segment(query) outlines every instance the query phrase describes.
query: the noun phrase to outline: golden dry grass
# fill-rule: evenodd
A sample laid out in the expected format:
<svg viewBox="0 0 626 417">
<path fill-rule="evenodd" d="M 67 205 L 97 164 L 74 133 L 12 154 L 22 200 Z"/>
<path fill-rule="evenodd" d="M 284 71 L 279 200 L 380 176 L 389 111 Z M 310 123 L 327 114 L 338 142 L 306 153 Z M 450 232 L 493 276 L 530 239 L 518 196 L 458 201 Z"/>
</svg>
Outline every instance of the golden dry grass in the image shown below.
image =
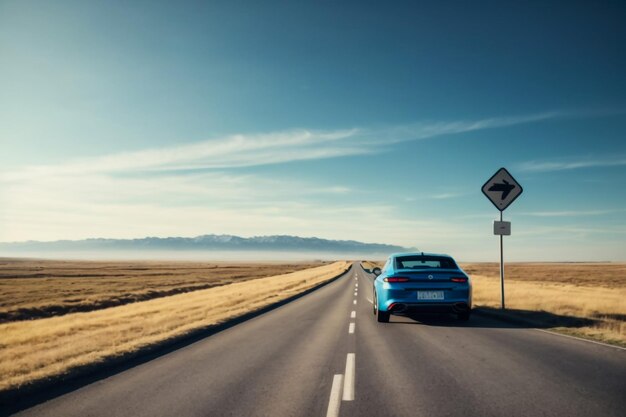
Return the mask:
<svg viewBox="0 0 626 417">
<path fill-rule="evenodd" d="M 361 261 L 361 264 L 363 268 L 370 271 L 374 268 L 376 267 L 380 267 L 382 266 L 378 264 L 380 263 L 369 261 Z"/>
<path fill-rule="evenodd" d="M 505 276 L 507 280 L 532 281 L 543 283 L 558 283 L 609 288 L 626 288 L 626 263 L 505 263 Z M 470 275 L 480 275 L 494 277 L 499 277 L 499 263 L 465 263 L 460 266 Z"/>
<path fill-rule="evenodd" d="M 134 352 L 144 347 L 184 335 L 194 330 L 214 325 L 285 299 L 325 282 L 346 271 L 350 266 L 350 262 L 337 262 L 327 265 L 277 276 L 245 281 L 197 291 L 84 313 L 75 313 L 57 317 L 28 321 L 13 322 L 0 325 L 1 340 L 0 345 L 0 391 L 18 387 L 24 384 L 56 376 L 65 375 L 82 366 L 102 362 L 108 359 Z"/>
<path fill-rule="evenodd" d="M 546 312 L 545 320 L 553 323 L 553 329 L 570 334 L 589 337 L 598 340 L 626 346 L 626 287 L 618 288 L 609 288 L 601 286 L 577 285 L 569 283 L 529 281 L 510 279 L 505 278 L 505 285 L 506 305 L 507 309 L 529 311 Z M 474 286 L 474 305 L 478 307 L 482 306 L 500 308 L 500 278 L 478 275 L 472 275 Z M 583 319 L 578 323 L 574 320 L 568 320 L 569 317 Z M 541 319 L 541 316 L 535 316 L 533 320 Z"/>
<path fill-rule="evenodd" d="M 626 264 L 620 263 L 505 263 L 505 292 L 507 309 L 515 310 L 507 314 L 520 314 L 520 312 L 544 312 L 544 315 L 534 315 L 531 320 L 542 326 L 548 326 L 553 330 L 615 344 L 626 346 Z M 473 263 L 461 265 L 465 271 L 471 275 L 474 283 L 474 306 L 500 307 L 500 294 L 499 263 Z"/>
<path fill-rule="evenodd" d="M 530 320 L 540 327 L 546 327 L 561 332 L 615 344 L 626 346 L 626 264 L 622 263 L 505 263 L 505 289 L 507 314 L 527 319 L 531 316 L 524 312 L 542 312 L 546 314 L 533 314 Z M 499 263 L 465 263 L 460 265 L 473 279 L 473 302 L 475 307 L 500 308 L 500 298 Z"/>
<path fill-rule="evenodd" d="M 135 262 L 67 261 L 20 259 L 0 259 L 0 323 L 12 321 L 47 317 L 82 311 L 89 311 L 186 292 L 199 290 L 240 281 L 283 274 L 322 265 L 322 263 L 258 263 L 240 264 L 232 263 L 168 262 L 142 261 Z"/>
</svg>

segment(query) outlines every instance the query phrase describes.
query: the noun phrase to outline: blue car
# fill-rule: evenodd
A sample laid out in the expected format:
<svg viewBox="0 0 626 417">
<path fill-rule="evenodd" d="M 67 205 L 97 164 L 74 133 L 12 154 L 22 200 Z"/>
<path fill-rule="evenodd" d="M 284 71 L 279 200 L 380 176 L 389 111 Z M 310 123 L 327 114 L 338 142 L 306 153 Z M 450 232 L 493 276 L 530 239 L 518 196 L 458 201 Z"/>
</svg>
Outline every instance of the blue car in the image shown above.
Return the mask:
<svg viewBox="0 0 626 417">
<path fill-rule="evenodd" d="M 374 279 L 373 295 L 373 310 L 378 322 L 388 322 L 391 314 L 398 315 L 405 315 L 413 313 L 428 312 L 455 313 L 460 320 L 468 320 L 471 314 L 472 302 L 472 287 L 470 278 L 456 263 L 453 258 L 447 255 L 426 253 L 402 253 L 392 254 L 387 260 L 383 268 L 374 268 L 373 273 L 378 276 Z"/>
</svg>

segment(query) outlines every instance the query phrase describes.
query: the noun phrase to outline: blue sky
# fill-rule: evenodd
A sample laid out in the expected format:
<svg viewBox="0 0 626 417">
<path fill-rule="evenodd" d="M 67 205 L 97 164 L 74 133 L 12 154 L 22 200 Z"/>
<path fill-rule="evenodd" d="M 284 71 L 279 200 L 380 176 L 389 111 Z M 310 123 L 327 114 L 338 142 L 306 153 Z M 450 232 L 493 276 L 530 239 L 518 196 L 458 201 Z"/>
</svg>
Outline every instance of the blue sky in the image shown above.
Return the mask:
<svg viewBox="0 0 626 417">
<path fill-rule="evenodd" d="M 496 260 L 498 243 L 490 224 L 498 213 L 479 191 L 484 181 L 503 165 L 524 185 L 524 193 L 504 214 L 513 224 L 513 235 L 505 239 L 510 260 L 626 260 L 626 24 L 626 3 L 614 1 L 576 2 L 293 2 L 218 1 L 212 2 L 0 1 L 0 241 L 75 239 L 93 237 L 193 236 L 212 232 L 243 235 L 286 234 L 401 244 L 450 253 L 463 260 Z"/>
</svg>

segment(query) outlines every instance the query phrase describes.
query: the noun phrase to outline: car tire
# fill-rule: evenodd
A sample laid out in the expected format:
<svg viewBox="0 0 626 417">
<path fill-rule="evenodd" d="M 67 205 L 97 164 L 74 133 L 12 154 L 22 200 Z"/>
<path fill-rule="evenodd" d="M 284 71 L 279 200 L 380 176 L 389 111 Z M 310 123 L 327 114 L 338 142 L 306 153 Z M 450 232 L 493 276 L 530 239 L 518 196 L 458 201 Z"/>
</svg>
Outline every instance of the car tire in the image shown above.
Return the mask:
<svg viewBox="0 0 626 417">
<path fill-rule="evenodd" d="M 457 318 L 462 321 L 468 321 L 471 315 L 471 311 L 466 311 L 468 312 L 458 313 L 457 314 Z"/>
<path fill-rule="evenodd" d="M 378 322 L 385 323 L 389 322 L 390 317 L 390 313 L 381 311 L 378 308 L 378 302 L 376 293 L 374 291 L 374 300 L 373 307 L 374 315 L 375 315 Z"/>
<path fill-rule="evenodd" d="M 388 323 L 390 319 L 390 314 L 389 312 L 385 312 L 378 310 L 377 317 L 377 321 L 381 323 Z"/>
</svg>

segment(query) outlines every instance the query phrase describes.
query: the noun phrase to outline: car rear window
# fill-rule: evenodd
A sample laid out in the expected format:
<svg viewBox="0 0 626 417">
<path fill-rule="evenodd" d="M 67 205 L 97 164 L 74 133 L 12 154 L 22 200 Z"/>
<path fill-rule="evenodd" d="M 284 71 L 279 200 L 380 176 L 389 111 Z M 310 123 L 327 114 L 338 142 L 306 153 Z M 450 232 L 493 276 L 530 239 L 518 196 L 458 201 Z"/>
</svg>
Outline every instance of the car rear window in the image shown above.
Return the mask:
<svg viewBox="0 0 626 417">
<path fill-rule="evenodd" d="M 405 256 L 396 258 L 396 263 L 397 269 L 426 269 L 430 268 L 443 269 L 456 269 L 457 266 L 453 259 L 448 257 L 434 256 L 423 256 L 418 255 L 414 256 Z"/>
</svg>

